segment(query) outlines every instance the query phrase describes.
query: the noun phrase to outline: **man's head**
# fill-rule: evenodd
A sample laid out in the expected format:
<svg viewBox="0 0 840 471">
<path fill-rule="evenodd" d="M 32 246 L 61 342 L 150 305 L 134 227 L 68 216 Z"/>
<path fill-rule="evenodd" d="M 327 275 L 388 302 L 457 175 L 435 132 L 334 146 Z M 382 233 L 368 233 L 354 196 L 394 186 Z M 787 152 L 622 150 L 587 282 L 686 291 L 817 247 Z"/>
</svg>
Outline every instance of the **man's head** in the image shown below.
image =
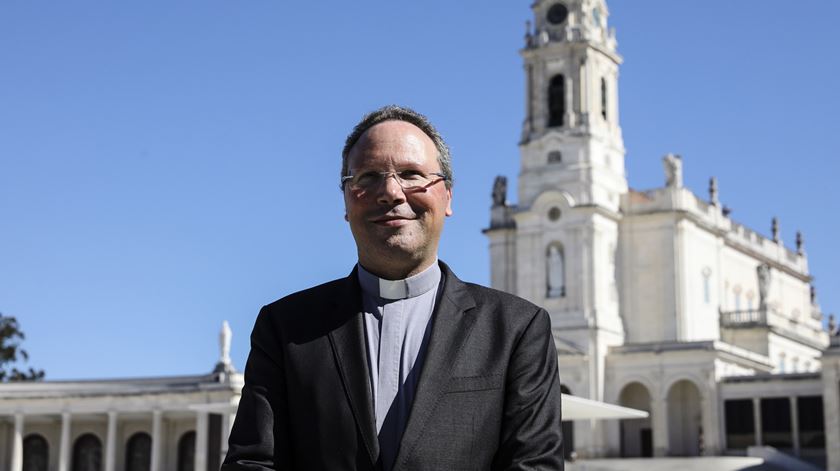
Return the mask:
<svg viewBox="0 0 840 471">
<path fill-rule="evenodd" d="M 451 215 L 451 192 L 452 174 L 448 148 L 440 135 L 426 118 L 412 110 L 395 106 L 387 106 L 365 116 L 348 137 L 342 155 L 342 188 L 344 193 L 346 216 L 356 242 L 360 262 L 365 268 L 382 277 L 393 279 L 403 278 L 422 271 L 434 262 L 445 217 Z"/>
</svg>

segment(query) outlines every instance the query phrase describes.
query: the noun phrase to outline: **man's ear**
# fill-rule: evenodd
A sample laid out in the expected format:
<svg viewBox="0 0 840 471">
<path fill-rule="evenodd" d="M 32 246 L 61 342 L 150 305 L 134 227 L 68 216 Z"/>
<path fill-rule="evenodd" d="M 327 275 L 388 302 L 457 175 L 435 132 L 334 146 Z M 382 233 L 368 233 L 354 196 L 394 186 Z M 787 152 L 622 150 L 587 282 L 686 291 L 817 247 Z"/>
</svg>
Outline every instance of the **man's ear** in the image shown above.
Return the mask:
<svg viewBox="0 0 840 471">
<path fill-rule="evenodd" d="M 448 187 L 447 192 L 447 204 L 445 212 L 445 215 L 448 217 L 452 215 L 453 213 L 451 205 L 452 199 L 452 189 Z"/>
</svg>

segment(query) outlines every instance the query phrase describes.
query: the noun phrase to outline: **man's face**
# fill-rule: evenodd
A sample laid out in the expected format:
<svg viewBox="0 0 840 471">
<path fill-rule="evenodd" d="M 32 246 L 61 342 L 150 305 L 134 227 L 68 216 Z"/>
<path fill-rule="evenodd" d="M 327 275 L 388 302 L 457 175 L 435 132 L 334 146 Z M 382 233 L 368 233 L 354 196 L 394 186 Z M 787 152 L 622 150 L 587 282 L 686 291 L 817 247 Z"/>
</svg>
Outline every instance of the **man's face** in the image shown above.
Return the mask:
<svg viewBox="0 0 840 471">
<path fill-rule="evenodd" d="M 425 188 L 406 192 L 392 176 L 376 187 L 364 192 L 354 192 L 346 185 L 344 191 L 346 216 L 355 240 L 361 264 L 378 275 L 394 279 L 406 277 L 421 271 L 433 263 L 437 255 L 437 248 L 445 217 L 451 215 L 451 190 L 447 189 L 444 181 L 439 180 Z M 412 124 L 401 121 L 385 121 L 368 129 L 348 153 L 348 167 L 351 175 L 357 175 L 367 171 L 399 173 L 414 170 L 428 174 L 441 171 L 437 158 L 438 152 L 432 140 L 421 130 Z"/>
</svg>

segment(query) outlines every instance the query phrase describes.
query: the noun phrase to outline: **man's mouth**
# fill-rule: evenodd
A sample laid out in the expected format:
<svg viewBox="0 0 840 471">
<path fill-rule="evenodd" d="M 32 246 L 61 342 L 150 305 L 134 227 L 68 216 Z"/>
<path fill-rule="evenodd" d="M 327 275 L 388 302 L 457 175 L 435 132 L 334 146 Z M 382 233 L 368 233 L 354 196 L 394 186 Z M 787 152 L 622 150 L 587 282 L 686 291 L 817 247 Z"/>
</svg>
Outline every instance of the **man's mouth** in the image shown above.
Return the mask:
<svg viewBox="0 0 840 471">
<path fill-rule="evenodd" d="M 392 215 L 385 215 L 372 219 L 371 222 L 378 225 L 388 227 L 397 227 L 406 224 L 410 221 L 416 218 L 412 216 Z"/>
</svg>

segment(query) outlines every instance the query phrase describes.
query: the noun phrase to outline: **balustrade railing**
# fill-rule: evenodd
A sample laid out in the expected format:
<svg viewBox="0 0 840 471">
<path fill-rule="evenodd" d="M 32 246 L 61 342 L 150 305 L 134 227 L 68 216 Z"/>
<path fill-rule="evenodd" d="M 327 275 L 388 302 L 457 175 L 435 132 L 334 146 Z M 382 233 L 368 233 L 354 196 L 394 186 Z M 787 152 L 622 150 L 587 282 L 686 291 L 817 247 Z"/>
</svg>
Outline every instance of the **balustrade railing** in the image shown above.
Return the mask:
<svg viewBox="0 0 840 471">
<path fill-rule="evenodd" d="M 767 325 L 767 309 L 752 309 L 754 310 L 720 311 L 720 327 L 727 327 L 751 325 Z"/>
</svg>

